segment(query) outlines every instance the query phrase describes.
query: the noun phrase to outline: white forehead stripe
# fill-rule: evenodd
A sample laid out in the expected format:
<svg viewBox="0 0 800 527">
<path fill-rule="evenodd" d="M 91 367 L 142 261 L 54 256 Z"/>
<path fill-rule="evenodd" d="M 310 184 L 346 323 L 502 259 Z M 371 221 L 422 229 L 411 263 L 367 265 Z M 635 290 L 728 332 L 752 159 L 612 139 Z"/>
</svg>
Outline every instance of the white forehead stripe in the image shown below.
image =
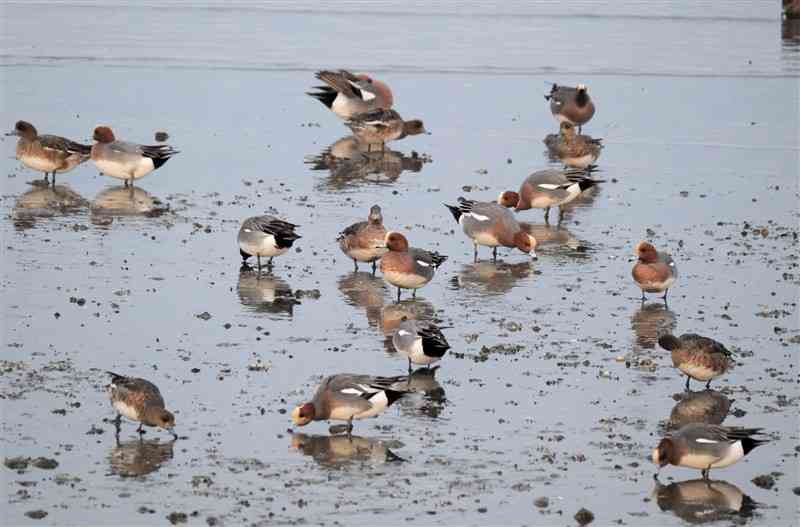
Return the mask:
<svg viewBox="0 0 800 527">
<path fill-rule="evenodd" d="M 372 93 L 368 91 L 362 89 L 361 91 L 362 95 L 362 99 L 365 101 L 369 101 L 375 98 L 375 94 Z"/>
<path fill-rule="evenodd" d="M 244 231 L 242 232 L 248 233 L 252 232 L 251 229 L 246 228 L 242 230 Z"/>
</svg>

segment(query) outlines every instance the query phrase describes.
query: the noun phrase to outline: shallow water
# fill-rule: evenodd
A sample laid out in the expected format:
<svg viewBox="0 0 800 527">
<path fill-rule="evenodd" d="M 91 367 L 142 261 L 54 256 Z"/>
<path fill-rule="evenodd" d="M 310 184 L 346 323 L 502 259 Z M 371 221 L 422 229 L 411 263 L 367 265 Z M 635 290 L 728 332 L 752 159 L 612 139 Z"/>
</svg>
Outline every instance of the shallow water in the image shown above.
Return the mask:
<svg viewBox="0 0 800 527">
<path fill-rule="evenodd" d="M 95 124 L 109 124 L 124 139 L 151 143 L 154 130 L 165 130 L 181 153 L 129 193 L 87 164 L 58 178 L 55 191 L 29 185 L 37 177 L 14 160 L 14 140 L 3 138 L 2 172 L 2 455 L 56 458 L 57 469 L 2 470 L 5 524 L 162 524 L 171 512 L 188 513 L 190 522 L 392 524 L 570 523 L 581 506 L 594 512 L 595 524 L 670 525 L 693 518 L 671 491 L 692 486 L 697 472 L 672 467 L 661 471 L 662 490 L 655 494 L 650 453 L 674 412 L 684 383 L 654 339 L 664 330 L 706 333 L 739 352 L 739 365 L 711 386 L 733 401 L 723 424 L 765 427 L 775 440 L 733 467 L 711 473 L 760 504 L 721 519 L 769 525 L 793 525 L 798 514 L 798 316 L 798 46 L 776 14 L 759 3 L 626 3 L 453 8 L 379 4 L 366 13 L 351 2 L 321 13 L 309 4 L 168 6 L 157 11 L 122 2 L 110 7 L 74 1 L 37 11 L 21 4 L 2 4 L 2 123 L 28 119 L 41 130 L 87 141 Z M 542 97 L 552 82 L 587 82 L 599 112 L 583 130 L 607 144 L 598 163 L 607 182 L 572 206 L 561 230 L 541 228 L 538 262 L 505 249 L 498 264 L 472 261 L 472 249 L 442 204 L 460 196 L 489 200 L 547 164 L 542 138 L 557 128 Z M 329 437 L 324 422 L 289 432 L 291 408 L 311 395 L 322 376 L 344 370 L 401 376 L 407 367 L 386 338 L 406 313 L 439 321 L 453 349 L 433 375 L 415 374 L 416 394 L 374 420 L 357 422 L 352 443 Z M 409 138 L 368 166 L 324 166 L 320 157 L 347 129 L 303 92 L 316 83 L 312 71 L 335 65 L 367 70 L 392 83 L 402 115 L 423 118 L 432 135 Z M 373 203 L 382 204 L 386 225 L 407 231 L 412 243 L 450 256 L 430 285 L 395 306 L 394 290 L 362 268 L 357 274 L 333 241 L 341 228 L 364 218 Z M 168 434 L 151 430 L 141 444 L 126 422 L 119 446 L 114 440 L 104 370 L 146 377 L 160 386 L 185 438 L 171 445 Z M 235 236 L 242 218 L 269 210 L 301 225 L 297 249 L 279 258 L 269 277 L 240 271 Z M 635 244 L 644 237 L 673 253 L 681 273 L 665 310 L 654 297 L 643 308 L 629 276 Z M 757 487 L 752 478 L 778 472 L 772 490 Z M 528 222 L 543 223 L 541 210 L 521 213 Z M 45 520 L 28 519 L 26 511 L 46 510 Z M 269 371 L 247 369 L 259 358 Z"/>
</svg>

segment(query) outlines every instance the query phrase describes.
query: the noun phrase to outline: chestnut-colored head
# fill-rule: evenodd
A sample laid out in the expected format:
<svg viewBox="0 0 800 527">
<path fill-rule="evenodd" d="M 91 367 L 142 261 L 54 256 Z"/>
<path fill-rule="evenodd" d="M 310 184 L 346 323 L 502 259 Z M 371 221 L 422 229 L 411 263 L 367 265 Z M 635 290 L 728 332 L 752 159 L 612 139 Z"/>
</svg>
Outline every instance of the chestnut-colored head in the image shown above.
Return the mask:
<svg viewBox="0 0 800 527">
<path fill-rule="evenodd" d="M 110 143 L 116 140 L 113 132 L 110 127 L 104 126 L 99 126 L 95 128 L 93 135 L 93 139 L 101 143 Z"/>
<path fill-rule="evenodd" d="M 306 403 L 295 408 L 292 413 L 292 420 L 295 425 L 300 426 L 305 426 L 314 419 L 315 415 L 315 406 L 311 403 Z"/>
<path fill-rule="evenodd" d="M 404 123 L 403 132 L 405 136 L 413 135 L 417 135 L 422 134 L 427 132 L 424 126 L 423 121 L 416 119 L 412 120 L 406 121 Z"/>
<path fill-rule="evenodd" d="M 508 208 L 513 208 L 518 204 L 519 200 L 519 193 L 512 191 L 503 191 L 499 196 L 497 201 L 499 205 Z"/>
<path fill-rule="evenodd" d="M 38 134 L 36 128 L 32 124 L 21 120 L 16 122 L 14 129 L 9 135 L 15 135 L 26 139 L 33 140 L 37 137 Z"/>
<path fill-rule="evenodd" d="M 402 252 L 408 251 L 409 246 L 408 241 L 404 235 L 398 232 L 394 231 L 389 231 L 386 235 L 385 239 L 387 248 L 391 251 Z"/>
<path fill-rule="evenodd" d="M 530 254 L 533 259 L 538 259 L 535 250 L 537 243 L 535 237 L 520 229 L 514 236 L 513 240 L 516 247 L 521 251 L 527 254 Z"/>
<path fill-rule="evenodd" d="M 378 80 L 370 79 L 370 81 L 376 93 L 380 95 L 383 99 L 383 103 L 380 107 L 387 109 L 393 107 L 393 95 L 391 90 L 388 85 Z"/>
<path fill-rule="evenodd" d="M 635 253 L 636 255 L 642 263 L 655 263 L 658 259 L 657 251 L 653 245 L 647 242 L 641 242 L 636 246 Z"/>
<path fill-rule="evenodd" d="M 382 224 L 382 220 L 383 220 L 381 208 L 377 205 L 373 205 L 370 210 L 368 218 L 371 223 L 376 224 Z"/>
<path fill-rule="evenodd" d="M 663 438 L 660 442 L 656 449 L 653 450 L 652 455 L 652 462 L 660 467 L 659 468 L 671 463 L 671 461 L 675 455 L 675 450 L 673 442 L 670 438 Z"/>
</svg>

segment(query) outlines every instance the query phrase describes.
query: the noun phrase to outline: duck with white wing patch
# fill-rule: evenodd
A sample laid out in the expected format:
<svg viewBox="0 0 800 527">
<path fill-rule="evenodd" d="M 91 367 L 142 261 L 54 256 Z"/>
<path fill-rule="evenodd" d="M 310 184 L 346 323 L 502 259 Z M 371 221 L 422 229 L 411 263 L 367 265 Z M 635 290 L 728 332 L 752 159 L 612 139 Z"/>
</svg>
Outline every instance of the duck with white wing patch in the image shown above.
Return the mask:
<svg viewBox="0 0 800 527">
<path fill-rule="evenodd" d="M 298 226 L 269 215 L 263 215 L 247 218 L 242 224 L 238 234 L 238 242 L 244 266 L 249 257 L 256 256 L 259 272 L 262 268 L 261 257 L 268 257 L 267 267 L 271 269 L 273 258 L 287 252 L 296 240 L 302 238 L 294 231 Z"/>
<path fill-rule="evenodd" d="M 392 343 L 396 351 L 408 359 L 408 366 L 409 374 L 412 370 L 412 363 L 428 366 L 440 360 L 450 347 L 439 327 L 432 323 L 416 320 L 411 320 L 404 316 L 392 339 Z"/>
</svg>

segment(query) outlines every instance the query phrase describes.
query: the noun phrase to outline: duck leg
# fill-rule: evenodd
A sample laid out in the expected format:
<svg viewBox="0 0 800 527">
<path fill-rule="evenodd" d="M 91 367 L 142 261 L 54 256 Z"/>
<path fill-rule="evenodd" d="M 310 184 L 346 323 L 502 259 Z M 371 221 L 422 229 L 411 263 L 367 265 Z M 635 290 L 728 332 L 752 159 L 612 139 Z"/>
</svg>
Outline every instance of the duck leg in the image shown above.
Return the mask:
<svg viewBox="0 0 800 527">
<path fill-rule="evenodd" d="M 708 467 L 702 470 L 701 471 L 702 478 L 705 480 L 708 480 L 709 478 L 710 464 Z"/>
<path fill-rule="evenodd" d="M 409 376 L 412 372 L 412 363 L 410 357 L 408 360 L 408 370 Z M 410 383 L 410 376 L 409 378 L 409 385 Z"/>
<path fill-rule="evenodd" d="M 260 255 L 257 254 L 256 256 L 257 258 L 257 267 L 260 274 L 260 272 L 262 267 L 261 263 L 261 259 Z"/>
<path fill-rule="evenodd" d="M 114 423 L 115 427 L 115 435 L 118 437 L 120 433 L 121 429 L 121 414 L 118 413 L 116 417 L 112 422 Z"/>
<path fill-rule="evenodd" d="M 377 260 L 376 260 L 372 262 L 372 275 L 375 276 L 377 268 Z"/>
<path fill-rule="evenodd" d="M 706 384 L 706 390 L 710 390 L 710 384 L 711 380 L 710 378 Z"/>
<path fill-rule="evenodd" d="M 137 432 L 139 433 L 140 437 L 147 432 L 143 429 L 143 423 L 140 423 L 139 428 L 138 426 Z"/>
<path fill-rule="evenodd" d="M 492 257 L 493 263 L 496 263 L 497 257 L 497 248 L 496 245 L 493 249 Z"/>
<path fill-rule="evenodd" d="M 474 245 L 474 263 L 477 263 L 478 259 L 478 247 L 477 243 L 475 244 Z"/>
<path fill-rule="evenodd" d="M 545 224 L 549 225 L 549 216 L 550 208 L 549 206 L 545 208 L 544 218 L 545 220 Z"/>
<path fill-rule="evenodd" d="M 271 270 L 273 267 L 273 258 L 275 257 L 270 257 L 268 261 L 267 266 L 268 270 Z"/>
<path fill-rule="evenodd" d="M 353 259 L 354 265 L 354 272 L 357 272 L 358 270 L 358 263 L 356 259 Z"/>
<path fill-rule="evenodd" d="M 690 391 L 690 383 L 691 377 L 687 375 L 686 383 L 685 385 L 686 391 Z"/>
<path fill-rule="evenodd" d="M 559 207 L 558 226 L 560 226 L 562 222 L 564 215 L 564 209 L 561 207 Z"/>
<path fill-rule="evenodd" d="M 401 293 L 401 289 L 399 286 L 397 289 L 397 302 L 400 302 Z"/>
<path fill-rule="evenodd" d="M 353 418 L 352 416 L 348 419 L 347 424 L 347 434 L 348 438 L 351 438 L 351 435 L 353 428 L 352 420 L 353 422 Z"/>
</svg>

